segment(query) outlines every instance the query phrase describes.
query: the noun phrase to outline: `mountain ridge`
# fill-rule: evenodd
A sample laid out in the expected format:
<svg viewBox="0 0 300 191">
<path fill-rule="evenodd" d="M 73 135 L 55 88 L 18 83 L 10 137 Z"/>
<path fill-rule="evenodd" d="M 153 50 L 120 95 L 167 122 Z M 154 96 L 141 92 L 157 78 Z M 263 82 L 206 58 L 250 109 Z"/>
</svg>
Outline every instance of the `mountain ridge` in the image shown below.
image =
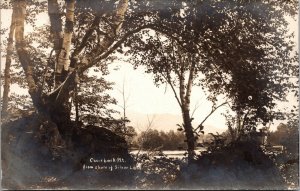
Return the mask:
<svg viewBox="0 0 300 191">
<path fill-rule="evenodd" d="M 147 114 L 142 113 L 133 111 L 127 112 L 127 117 L 130 121 L 129 125 L 133 126 L 136 130 L 138 132 L 144 131 L 150 126 L 151 129 L 155 129 L 159 131 L 168 131 L 172 130 L 176 131 L 178 127 L 177 124 L 182 124 L 182 119 L 180 115 L 173 114 L 169 113 L 165 113 Z M 219 132 L 219 133 L 223 132 L 227 129 L 225 128 L 218 128 L 210 124 L 205 124 L 204 122 L 204 132 L 207 133 L 214 133 Z M 195 126 L 199 125 L 197 123 L 193 123 L 194 127 Z"/>
</svg>

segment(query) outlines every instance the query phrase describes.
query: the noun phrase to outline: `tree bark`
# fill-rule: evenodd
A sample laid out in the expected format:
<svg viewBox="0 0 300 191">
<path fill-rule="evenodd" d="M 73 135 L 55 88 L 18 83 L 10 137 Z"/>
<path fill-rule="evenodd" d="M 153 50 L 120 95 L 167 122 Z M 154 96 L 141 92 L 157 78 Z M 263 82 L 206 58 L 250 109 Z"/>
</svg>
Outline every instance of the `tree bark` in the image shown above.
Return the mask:
<svg viewBox="0 0 300 191">
<path fill-rule="evenodd" d="M 74 99 L 75 111 L 75 119 L 76 125 L 79 121 L 79 110 L 78 95 L 78 88 L 76 84 L 75 89 Z"/>
<path fill-rule="evenodd" d="M 190 115 L 190 100 L 191 90 L 193 79 L 194 64 L 192 64 L 189 77 L 187 86 L 185 86 L 185 76 L 184 63 L 185 62 L 180 59 L 180 72 L 178 78 L 179 76 L 179 91 L 181 102 L 181 108 L 185 133 L 186 134 L 188 150 L 188 158 L 189 162 L 192 162 L 194 158 L 195 152 L 194 153 L 195 147 L 195 139 L 192 125 L 192 121 Z"/>
<path fill-rule="evenodd" d="M 120 44 L 116 41 L 118 36 L 121 30 L 122 26 L 125 16 L 126 11 L 128 7 L 128 0 L 119 0 L 116 10 L 111 22 L 111 28 L 106 31 L 107 35 L 105 35 L 103 39 L 98 45 L 98 51 L 96 51 L 90 54 L 85 57 L 85 59 L 88 62 L 84 65 L 79 66 L 80 73 L 81 72 L 82 72 L 88 68 L 91 67 L 102 60 L 103 59 L 110 55 L 114 49 L 109 49 L 116 44 L 113 43 L 117 43 L 118 47 Z M 137 32 L 140 31 L 139 29 Z"/>
<path fill-rule="evenodd" d="M 39 94 L 38 95 L 38 90 L 34 76 L 33 69 L 32 60 L 31 60 L 28 52 L 26 47 L 26 43 L 24 39 L 24 27 L 26 11 L 26 2 L 25 0 L 21 0 L 16 2 L 14 8 L 13 7 L 15 14 L 15 32 L 16 48 L 19 59 L 20 62 L 25 73 L 27 84 L 28 82 L 29 93 L 32 99 L 33 103 L 36 107 L 41 107 L 41 98 Z"/>
<path fill-rule="evenodd" d="M 60 51 L 55 71 L 56 73 L 55 77 L 56 77 L 55 81 L 56 83 L 55 85 L 56 87 L 62 83 L 65 79 L 67 75 L 67 73 L 69 69 L 70 63 L 71 47 L 72 35 L 74 23 L 74 22 L 75 0 L 67 0 L 66 3 L 66 20 L 62 45 L 62 49 Z"/>
<path fill-rule="evenodd" d="M 50 31 L 53 38 L 54 49 L 57 56 L 58 56 L 62 45 L 62 23 L 60 9 L 57 0 L 48 0 L 48 13 L 50 21 Z"/>
<path fill-rule="evenodd" d="M 60 131 L 63 135 L 68 134 L 72 131 L 71 127 L 70 110 L 70 106 L 69 102 L 70 92 L 74 90 L 76 86 L 76 78 L 78 67 L 72 70 L 69 68 L 71 60 L 78 56 L 81 51 L 83 47 L 82 46 L 77 50 L 73 53 L 72 58 L 70 58 L 71 53 L 70 52 L 72 36 L 74 21 L 74 16 L 75 0 L 67 0 L 66 3 L 66 23 L 64 32 L 64 36 L 62 46 L 55 71 L 55 80 L 56 84 L 55 85 L 56 89 L 51 93 L 49 94 L 49 98 L 50 108 L 49 113 L 54 122 L 58 125 Z M 119 32 L 124 19 L 124 15 L 127 9 L 128 0 L 120 0 L 116 10 L 115 16 L 113 18 L 113 25 L 115 29 L 114 31 L 109 31 L 110 37 L 103 40 L 101 44 L 104 49 L 101 51 L 105 51 L 114 42 L 115 38 L 114 38 Z M 99 22 L 99 18 L 96 17 L 91 27 L 95 27 Z M 90 33 L 92 29 L 87 31 L 87 33 Z M 87 34 L 85 40 L 83 41 L 87 41 Z M 95 57 L 91 57 L 90 61 Z"/>
<path fill-rule="evenodd" d="M 241 123 L 241 118 L 240 109 L 237 110 L 236 119 L 236 123 L 237 135 L 235 136 L 240 136 L 241 132 L 242 134 Z"/>
<path fill-rule="evenodd" d="M 127 9 L 128 5 L 128 0 L 120 0 L 117 6 L 115 14 L 113 17 L 112 22 L 111 28 L 108 32 L 108 35 L 103 40 L 100 45 L 101 49 L 101 52 L 103 52 L 115 41 L 112 41 L 119 33 L 121 29 L 123 21 L 124 21 L 125 13 Z"/>
<path fill-rule="evenodd" d="M 186 92 L 186 98 L 185 96 L 186 102 L 189 106 L 190 102 L 190 98 L 192 90 L 193 83 L 194 79 L 194 75 L 196 63 L 192 57 L 190 57 L 191 61 L 191 65 L 190 70 L 188 81 Z"/>
<path fill-rule="evenodd" d="M 4 83 L 2 108 L 2 114 L 4 118 L 7 114 L 8 104 L 8 95 L 9 95 L 11 79 L 10 78 L 10 73 L 11 59 L 13 51 L 13 39 L 15 28 L 15 14 L 13 9 L 12 16 L 12 17 L 9 34 L 7 48 L 6 60 L 4 74 Z"/>
<path fill-rule="evenodd" d="M 100 57 L 103 59 L 110 55 L 111 53 L 109 47 L 116 41 L 115 37 L 119 34 L 125 15 L 128 5 L 128 0 L 120 0 L 116 9 L 116 12 L 113 18 L 113 21 L 112 26 L 114 26 L 114 30 L 107 31 L 109 35 L 105 37 L 101 43 L 100 42 L 102 48 L 98 51 L 86 56 L 85 59 L 86 61 L 87 59 L 87 63 L 80 63 L 75 67 L 74 71 L 70 71 L 63 83 L 62 83 L 52 92 L 49 94 L 56 95 L 57 95 L 59 100 L 65 101 L 65 99 L 60 99 L 59 97 L 62 96 L 66 98 L 70 91 L 74 90 L 75 78 L 71 76 L 77 75 L 74 73 L 79 73 L 79 74 L 83 72 L 90 67 L 92 67 L 96 62 L 97 60 L 97 63 L 101 61 L 101 58 L 99 61 L 99 55 L 108 51 L 109 54 L 105 55 L 105 57 Z M 81 51 L 75 53 L 77 54 L 71 55 L 73 56 L 71 59 L 74 59 L 74 57 L 77 57 L 80 52 Z M 66 87 L 66 86 L 71 84 L 72 86 L 70 87 Z M 70 63 L 70 58 L 69 60 L 68 64 L 69 63 Z M 95 62 L 93 61 L 96 60 Z M 60 92 L 59 94 L 57 93 Z"/>
<path fill-rule="evenodd" d="M 195 149 L 195 137 L 193 131 L 193 129 L 191 121 L 192 121 L 190 116 L 190 112 L 187 106 L 183 106 L 182 111 L 183 120 L 184 124 L 184 128 L 187 140 L 188 152 L 188 158 L 189 162 L 193 161 L 195 153 L 194 151 Z"/>
<path fill-rule="evenodd" d="M 18 0 L 16 8 L 16 30 L 15 34 L 17 51 L 19 59 L 24 70 L 29 89 L 29 93 L 33 101 L 33 104 L 39 113 L 51 121 L 55 123 L 61 135 L 65 135 L 72 131 L 71 127 L 72 125 L 70 117 L 70 103 L 69 105 L 70 92 L 74 90 L 76 85 L 76 77 L 79 69 L 80 72 L 80 66 L 71 71 L 69 69 L 71 44 L 74 21 L 74 14 L 75 0 L 66 0 L 66 24 L 64 32 L 64 36 L 62 46 L 59 54 L 59 58 L 56 64 L 55 73 L 61 75 L 63 71 L 67 72 L 66 78 L 60 78 L 59 81 L 61 84 L 56 84 L 56 89 L 47 95 L 42 94 L 38 90 L 36 79 L 34 75 L 32 62 L 26 48 L 26 44 L 24 40 L 24 27 L 26 11 L 26 0 Z M 113 18 L 114 31 L 110 31 L 113 38 L 104 38 L 102 44 L 105 45 L 101 51 L 104 52 L 108 50 L 110 45 L 111 45 L 117 40 L 116 37 L 121 29 L 125 14 L 128 4 L 128 0 L 120 0 Z M 53 24 L 56 20 L 60 20 L 58 17 L 59 13 L 58 12 L 59 8 L 56 0 L 48 0 L 48 7 L 50 10 L 50 21 Z M 52 27 L 52 31 L 57 33 L 54 43 L 55 47 L 59 46 L 58 40 L 59 36 L 60 26 Z M 92 61 L 96 57 L 89 57 Z M 108 39 L 110 43 L 105 43 Z M 97 24 L 97 19 L 94 23 Z"/>
<path fill-rule="evenodd" d="M 50 103 L 46 96 L 43 96 L 38 89 L 36 80 L 35 75 L 33 71 L 33 67 L 32 63 L 33 63 L 27 50 L 26 43 L 24 39 L 24 30 L 26 10 L 26 0 L 20 0 L 16 1 L 13 10 L 15 14 L 15 32 L 16 48 L 19 60 L 25 73 L 25 77 L 28 84 L 29 93 L 33 102 L 33 104 L 36 109 L 38 113 L 39 119 L 45 123 L 46 129 L 52 135 L 47 142 L 49 143 L 48 145 L 53 153 L 57 152 L 58 148 L 63 148 L 65 144 L 64 140 L 62 138 L 58 128 L 58 123 L 54 120 L 55 118 L 48 113 L 53 113 L 51 108 L 56 107 Z"/>
</svg>

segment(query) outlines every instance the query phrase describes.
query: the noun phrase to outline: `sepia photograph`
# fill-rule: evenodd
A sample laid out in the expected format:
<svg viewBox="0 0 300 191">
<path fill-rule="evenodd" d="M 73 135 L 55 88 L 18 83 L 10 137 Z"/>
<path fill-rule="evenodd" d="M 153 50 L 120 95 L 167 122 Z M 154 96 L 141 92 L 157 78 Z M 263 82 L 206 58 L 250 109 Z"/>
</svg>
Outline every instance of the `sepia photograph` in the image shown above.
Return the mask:
<svg viewBox="0 0 300 191">
<path fill-rule="evenodd" d="M 298 50 L 299 4 L 297 0 L 67 0 L 0 0 L 0 9 L 1 60 L 0 64 L 1 84 L 1 187 L 5 190 L 151 190 L 299 190 L 299 54 Z"/>
</svg>

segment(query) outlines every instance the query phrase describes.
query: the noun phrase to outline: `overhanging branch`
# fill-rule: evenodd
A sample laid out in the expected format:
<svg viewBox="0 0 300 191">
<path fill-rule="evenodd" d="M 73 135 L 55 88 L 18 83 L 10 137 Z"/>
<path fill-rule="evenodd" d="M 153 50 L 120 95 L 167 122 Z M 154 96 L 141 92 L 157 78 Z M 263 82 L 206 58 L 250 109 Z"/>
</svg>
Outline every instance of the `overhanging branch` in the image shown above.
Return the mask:
<svg viewBox="0 0 300 191">
<path fill-rule="evenodd" d="M 182 109 L 182 104 L 180 100 L 174 87 L 170 79 L 169 74 L 167 77 L 163 75 L 163 76 L 167 82 L 170 86 L 178 103 Z"/>
<path fill-rule="evenodd" d="M 51 100 L 56 101 L 53 103 L 57 104 L 61 104 L 65 102 L 69 97 L 69 92 L 75 88 L 76 83 L 75 78 L 76 80 L 76 71 L 72 71 L 67 77 L 66 80 L 62 83 L 53 91 L 47 95 Z"/>
<path fill-rule="evenodd" d="M 86 64 L 86 65 L 79 66 L 79 72 L 82 72 L 89 68 L 93 66 L 102 60 L 106 58 L 112 53 L 119 47 L 132 35 L 141 31 L 141 30 L 149 28 L 150 30 L 153 25 L 154 24 L 149 24 L 137 28 L 125 34 L 116 42 L 107 49 L 107 51 L 103 52 L 101 55 L 96 58 L 92 59 L 91 60 L 90 58 L 91 62 Z"/>
<path fill-rule="evenodd" d="M 173 35 L 170 34 L 160 28 L 154 24 L 146 24 L 130 31 L 123 35 L 118 41 L 113 44 L 104 52 L 97 57 L 95 58 L 91 58 L 94 56 L 90 56 L 91 59 L 87 59 L 91 61 L 87 64 L 80 66 L 79 67 L 79 71 L 80 73 L 91 67 L 95 65 L 102 60 L 106 58 L 112 53 L 125 42 L 128 38 L 134 34 L 139 32 L 145 29 L 152 29 L 158 32 L 165 34 L 181 44 L 179 39 Z"/>
</svg>

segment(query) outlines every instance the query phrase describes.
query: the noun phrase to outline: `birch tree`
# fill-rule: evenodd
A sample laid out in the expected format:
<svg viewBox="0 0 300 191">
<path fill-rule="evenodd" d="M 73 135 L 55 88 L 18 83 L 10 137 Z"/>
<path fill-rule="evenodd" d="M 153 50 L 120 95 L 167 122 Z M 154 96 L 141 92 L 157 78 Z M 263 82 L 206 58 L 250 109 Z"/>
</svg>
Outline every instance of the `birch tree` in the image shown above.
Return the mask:
<svg viewBox="0 0 300 191">
<path fill-rule="evenodd" d="M 192 92 L 193 86 L 199 85 L 201 78 L 200 76 L 203 71 L 201 71 L 201 61 L 198 53 L 193 53 L 188 51 L 173 40 L 157 32 L 154 36 L 149 35 L 147 40 L 143 40 L 139 36 L 131 45 L 131 49 L 127 52 L 133 55 L 130 60 L 136 67 L 141 65 L 146 66 L 146 73 L 154 73 L 154 81 L 155 85 L 168 84 L 179 106 L 182 116 L 183 125 L 176 124 L 179 126 L 178 130 L 184 130 L 186 137 L 189 158 L 191 161 L 194 157 L 195 144 L 198 137 L 199 133 L 204 133 L 204 123 L 217 109 L 226 104 L 226 102 L 219 104 L 217 98 L 211 95 L 208 98 L 213 104 L 211 112 L 194 128 L 191 122 L 195 119 L 192 117 L 191 104 L 191 95 L 197 93 L 193 91 Z"/>
<path fill-rule="evenodd" d="M 150 1 L 146 0 L 136 1 L 121 0 L 117 1 L 71 0 L 62 1 L 61 5 L 57 0 L 47 0 L 47 7 L 50 23 L 49 29 L 45 31 L 52 44 L 43 48 L 47 50 L 47 59 L 37 60 L 31 51 L 30 40 L 24 35 L 25 22 L 28 17 L 36 17 L 32 13 L 31 1 L 15 0 L 15 5 L 13 9 L 15 24 L 15 42 L 18 59 L 24 72 L 27 85 L 32 102 L 39 116 L 51 124 L 49 128 L 55 129 L 53 143 L 62 142 L 65 134 L 72 134 L 71 108 L 70 99 L 75 88 L 83 74 L 93 67 L 101 67 L 109 60 L 116 51 L 122 53 L 125 47 L 136 42 L 136 50 L 143 51 L 143 47 L 139 47 L 140 39 L 144 39 L 143 34 L 149 33 L 150 29 L 163 36 L 176 44 L 177 57 L 160 62 L 168 65 L 157 65 L 159 70 L 166 78 L 166 83 L 175 76 L 167 76 L 166 69 L 176 72 L 179 79 L 176 83 L 181 87 L 177 97 L 178 102 L 181 106 L 185 122 L 188 127 L 192 117 L 188 115 L 192 85 L 198 70 L 206 77 L 198 83 L 204 84 L 214 100 L 215 95 L 225 93 L 232 101 L 238 96 L 239 103 L 253 107 L 259 104 L 270 107 L 274 107 L 274 100 L 283 98 L 291 85 L 284 75 L 289 75 L 291 71 L 291 65 L 296 60 L 290 57 L 294 46 L 290 40 L 292 35 L 286 30 L 287 24 L 285 15 L 295 15 L 297 11 L 297 1 L 286 2 L 282 1 L 271 2 L 265 1 L 253 3 L 239 0 L 227 2 L 222 2 L 211 0 L 183 1 L 179 0 L 161 1 Z M 252 69 L 259 65 L 261 77 L 267 79 L 259 89 L 255 88 L 257 80 L 252 86 L 246 86 L 239 80 L 246 80 L 239 74 L 250 74 Z M 187 129 L 189 150 L 192 155 L 193 145 L 193 132 Z M 144 50 L 154 50 L 158 47 L 162 47 L 158 40 L 153 47 L 147 46 Z M 256 102 L 246 101 L 250 94 Z M 165 55 L 158 55 L 155 59 L 165 59 Z M 168 55 L 172 56 L 171 51 L 167 49 Z M 265 98 L 263 102 L 258 101 L 261 97 Z M 293 73 L 298 73 L 297 69 L 293 69 Z M 261 92 L 254 95 L 250 92 Z M 38 42 L 42 44 L 46 42 Z"/>
<path fill-rule="evenodd" d="M 13 48 L 13 42 L 15 27 L 15 21 L 14 17 L 15 13 L 13 12 L 12 14 L 10 27 L 9 29 L 9 33 L 7 45 L 6 50 L 6 57 L 4 75 L 4 87 L 3 91 L 2 110 L 2 115 L 6 115 L 8 107 L 9 95 L 11 81 L 10 72 L 11 64 L 12 60 Z"/>
<path fill-rule="evenodd" d="M 54 56 L 57 58 L 54 59 L 55 71 L 55 87 L 49 94 L 43 91 L 43 84 L 39 81 L 37 76 L 35 76 L 34 67 L 31 56 L 29 52 L 24 33 L 27 1 L 23 0 L 15 1 L 16 6 L 14 6 L 14 17 L 16 24 L 15 32 L 16 48 L 19 59 L 25 74 L 30 96 L 37 111 L 41 116 L 46 117 L 46 120 L 54 122 L 55 128 L 63 135 L 70 131 L 71 122 L 70 117 L 70 104 L 68 103 L 71 93 L 74 89 L 78 76 L 90 67 L 91 67 L 98 63 L 109 55 L 107 51 L 113 52 L 108 48 L 115 42 L 120 31 L 128 3 L 128 1 L 124 0 L 119 1 L 110 16 L 110 20 L 109 22 L 112 26 L 111 28 L 107 29 L 106 34 L 100 37 L 98 44 L 101 48 L 95 47 L 89 54 L 83 55 L 79 55 L 89 40 L 89 34 L 96 29 L 96 27 L 92 27 L 86 31 L 83 40 L 79 46 L 75 47 L 73 54 L 71 53 L 73 29 L 74 24 L 75 2 L 73 0 L 65 2 L 66 12 L 65 22 L 63 22 L 62 15 L 60 12 L 61 7 L 57 1 L 53 0 L 48 0 L 48 11 L 50 19 L 50 26 L 53 43 Z M 64 33 L 61 32 L 64 25 Z M 53 51 L 51 51 L 50 58 L 52 55 Z M 81 56 L 80 60 L 76 57 Z M 108 54 L 103 56 L 104 53 Z"/>
<path fill-rule="evenodd" d="M 189 159 L 193 156 L 195 138 L 194 134 L 203 131 L 203 122 L 193 128 L 191 123 L 192 119 L 190 115 L 190 98 L 193 85 L 201 86 L 207 93 L 208 99 L 214 103 L 211 112 L 205 117 L 204 122 L 219 106 L 215 105 L 218 95 L 224 95 L 232 110 L 240 114 L 238 118 L 245 117 L 243 125 L 246 129 L 256 128 L 259 122 L 263 124 L 273 119 L 266 112 L 274 108 L 276 100 L 283 100 L 289 91 L 288 87 L 297 87 L 285 77 L 292 74 L 296 76 L 298 71 L 295 61 L 296 52 L 293 48 L 292 35 L 285 28 L 287 24 L 284 14 L 294 14 L 293 9 L 277 11 L 280 4 L 264 2 L 254 3 L 241 1 L 231 2 L 203 1 L 184 2 L 181 9 L 167 9 L 162 12 L 160 22 L 172 26 L 172 32 L 167 30 L 163 27 L 160 29 L 144 30 L 140 33 L 136 34 L 125 43 L 129 50 L 126 54 L 131 55 L 130 61 L 137 67 L 141 65 L 146 66 L 146 73 L 154 74 L 154 83 L 158 85 L 164 83 L 169 84 L 181 109 L 183 121 L 183 128 L 186 134 L 188 147 Z M 284 72 L 283 77 L 278 71 Z M 258 10 L 264 10 L 263 14 Z"/>
</svg>

